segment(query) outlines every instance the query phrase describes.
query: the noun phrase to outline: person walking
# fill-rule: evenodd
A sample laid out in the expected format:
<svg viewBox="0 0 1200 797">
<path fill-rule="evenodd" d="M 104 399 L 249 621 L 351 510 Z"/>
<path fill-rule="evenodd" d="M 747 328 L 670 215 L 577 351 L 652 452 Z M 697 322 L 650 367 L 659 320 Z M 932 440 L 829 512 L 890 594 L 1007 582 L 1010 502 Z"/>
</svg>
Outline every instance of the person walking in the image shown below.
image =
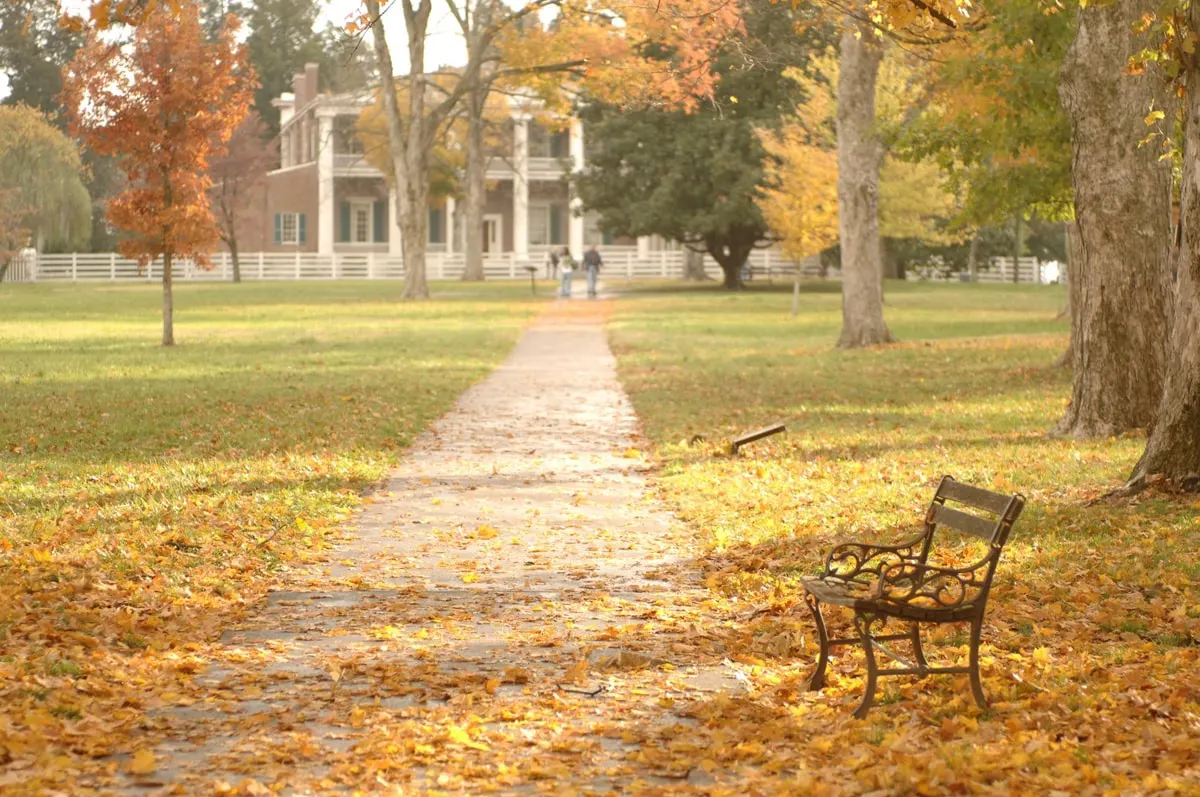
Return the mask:
<svg viewBox="0 0 1200 797">
<path fill-rule="evenodd" d="M 570 298 L 572 286 L 572 275 L 574 268 L 574 261 L 568 248 L 564 247 L 561 253 L 560 261 L 562 272 L 560 296 L 564 298 Z"/>
<path fill-rule="evenodd" d="M 547 251 L 544 263 L 546 271 L 546 278 L 552 280 L 557 279 L 557 273 L 559 265 L 559 254 L 552 248 Z"/>
<path fill-rule="evenodd" d="M 586 270 L 587 286 L 588 298 L 596 298 L 597 294 L 596 285 L 599 271 L 602 265 L 602 259 L 597 249 L 597 245 L 592 245 L 585 254 L 583 260 L 583 264 Z"/>
</svg>

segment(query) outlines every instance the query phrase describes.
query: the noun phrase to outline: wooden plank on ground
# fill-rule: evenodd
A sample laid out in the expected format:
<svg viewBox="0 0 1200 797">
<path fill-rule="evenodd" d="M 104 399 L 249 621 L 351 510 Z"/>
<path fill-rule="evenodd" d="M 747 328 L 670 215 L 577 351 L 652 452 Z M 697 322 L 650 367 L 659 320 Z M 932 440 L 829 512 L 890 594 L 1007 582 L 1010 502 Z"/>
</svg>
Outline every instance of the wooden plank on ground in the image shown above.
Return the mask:
<svg viewBox="0 0 1200 797">
<path fill-rule="evenodd" d="M 741 446 L 775 434 L 777 434 L 786 430 L 786 425 L 780 422 L 748 433 L 734 439 L 731 443 L 731 454 L 737 454 Z"/>
</svg>

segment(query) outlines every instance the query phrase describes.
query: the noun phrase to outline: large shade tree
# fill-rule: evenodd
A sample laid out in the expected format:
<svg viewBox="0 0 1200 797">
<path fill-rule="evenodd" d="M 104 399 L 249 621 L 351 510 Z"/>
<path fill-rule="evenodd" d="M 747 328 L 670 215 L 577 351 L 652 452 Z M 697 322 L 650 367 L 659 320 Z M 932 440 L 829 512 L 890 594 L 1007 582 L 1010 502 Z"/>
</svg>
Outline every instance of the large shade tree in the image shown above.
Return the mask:
<svg viewBox="0 0 1200 797">
<path fill-rule="evenodd" d="M 704 249 L 721 267 L 726 289 L 741 288 L 741 272 L 754 248 L 774 240 L 757 200 L 768 154 L 764 146 L 792 103 L 801 97 L 800 85 L 786 74 L 788 64 L 803 63 L 820 29 L 810 29 L 810 38 L 798 39 L 795 28 L 800 14 L 788 7 L 755 0 L 744 5 L 745 34 L 729 44 L 710 67 L 715 80 L 714 100 L 695 109 L 648 109 L 631 111 L 611 103 L 589 102 L 580 110 L 589 138 L 600 143 L 589 151 L 587 171 L 574 178 L 585 209 L 600 213 L 604 230 L 623 236 L 659 235 Z"/>
</svg>

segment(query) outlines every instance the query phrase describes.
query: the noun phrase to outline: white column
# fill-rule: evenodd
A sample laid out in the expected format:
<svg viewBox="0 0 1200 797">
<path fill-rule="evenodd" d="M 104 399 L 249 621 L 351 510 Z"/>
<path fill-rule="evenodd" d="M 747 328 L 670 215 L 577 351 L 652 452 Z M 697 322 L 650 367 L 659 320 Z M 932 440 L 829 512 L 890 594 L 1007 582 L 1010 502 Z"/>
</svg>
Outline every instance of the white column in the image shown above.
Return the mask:
<svg viewBox="0 0 1200 797">
<path fill-rule="evenodd" d="M 649 258 L 650 248 L 650 236 L 639 236 L 636 241 L 637 245 L 637 257 L 639 261 L 643 261 Z"/>
<path fill-rule="evenodd" d="M 524 260 L 528 258 L 529 250 L 529 233 L 528 211 L 529 195 L 528 172 L 528 117 L 523 114 L 514 118 L 513 185 L 513 252 L 516 259 Z"/>
<path fill-rule="evenodd" d="M 332 117 L 318 117 L 319 131 L 317 160 L 318 176 L 318 216 L 317 233 L 318 253 L 324 255 L 332 255 L 334 249 L 336 213 L 334 195 L 334 158 L 332 128 Z"/>
<path fill-rule="evenodd" d="M 395 187 L 390 187 L 388 198 L 388 217 L 391 223 L 388 233 L 388 254 L 392 256 L 402 256 L 402 236 L 400 222 L 397 207 L 397 193 Z"/>
<path fill-rule="evenodd" d="M 445 208 L 446 224 L 445 237 L 447 254 L 454 254 L 456 242 L 455 239 L 455 222 L 456 202 L 455 197 L 451 196 L 446 199 Z"/>
<path fill-rule="evenodd" d="M 584 218 L 580 215 L 581 201 L 577 196 L 572 196 L 570 203 L 570 213 L 568 235 L 568 244 L 571 252 L 577 261 L 582 258 L 584 247 Z M 569 134 L 569 151 L 572 163 L 572 172 L 582 171 L 585 167 L 583 129 L 581 121 L 577 118 L 572 118 Z"/>
</svg>

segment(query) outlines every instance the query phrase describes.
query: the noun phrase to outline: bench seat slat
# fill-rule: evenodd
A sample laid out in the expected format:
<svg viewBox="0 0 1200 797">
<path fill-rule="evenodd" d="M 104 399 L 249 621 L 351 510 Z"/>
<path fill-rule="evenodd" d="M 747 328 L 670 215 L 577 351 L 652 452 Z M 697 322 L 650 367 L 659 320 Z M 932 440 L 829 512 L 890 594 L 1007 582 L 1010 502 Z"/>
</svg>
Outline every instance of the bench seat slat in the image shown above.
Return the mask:
<svg viewBox="0 0 1200 797">
<path fill-rule="evenodd" d="M 1006 510 L 1012 497 L 1008 495 L 1004 495 L 947 478 L 941 487 L 938 493 L 946 498 L 1000 515 Z"/>
<path fill-rule="evenodd" d="M 933 504 L 933 520 L 940 526 L 946 526 L 971 535 L 987 542 L 991 542 L 1000 523 L 991 521 L 939 504 Z"/>
</svg>

